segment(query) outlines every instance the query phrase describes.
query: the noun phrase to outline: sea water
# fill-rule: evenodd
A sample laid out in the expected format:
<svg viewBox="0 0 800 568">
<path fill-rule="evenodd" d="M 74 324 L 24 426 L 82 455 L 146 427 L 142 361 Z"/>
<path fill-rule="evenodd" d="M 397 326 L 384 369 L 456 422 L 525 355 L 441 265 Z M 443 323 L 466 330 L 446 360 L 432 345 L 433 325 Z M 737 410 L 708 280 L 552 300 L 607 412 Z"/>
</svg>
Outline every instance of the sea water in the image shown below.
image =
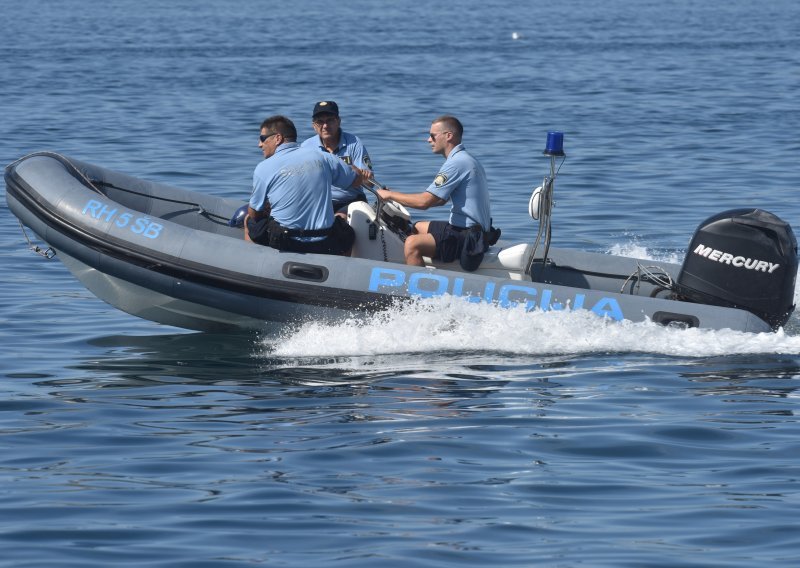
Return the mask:
<svg viewBox="0 0 800 568">
<path fill-rule="evenodd" d="M 0 566 L 438 566 L 796 566 L 800 553 L 798 530 L 800 331 L 797 315 L 777 334 L 667 329 L 647 323 L 611 322 L 583 312 L 525 312 L 441 297 L 332 325 L 297 321 L 278 334 L 217 335 L 186 332 L 130 317 L 93 297 L 57 262 L 30 253 L 24 233 L 2 199 L 0 322 Z M 530 2 L 490 1 L 293 3 L 122 0 L 106 3 L 41 1 L 0 3 L 0 160 L 5 165 L 32 151 L 50 150 L 147 179 L 243 200 L 249 195 L 260 120 L 278 112 L 294 119 L 303 138 L 312 134 L 310 113 L 316 100 L 337 100 L 344 129 L 361 137 L 371 155 L 378 181 L 400 191 L 422 191 L 442 164 L 425 143 L 431 119 L 455 113 L 465 125 L 465 145 L 482 161 L 490 181 L 494 222 L 508 239 L 532 239 L 536 228 L 527 216 L 527 198 L 550 169 L 543 152 L 547 131 L 563 131 L 566 155 L 556 182 L 553 246 L 681 262 L 693 230 L 707 217 L 733 207 L 761 206 L 800 228 L 797 89 L 800 64 L 800 6 L 788 0 L 711 2 Z M 443 209 L 414 212 L 417 219 L 443 218 Z"/>
</svg>

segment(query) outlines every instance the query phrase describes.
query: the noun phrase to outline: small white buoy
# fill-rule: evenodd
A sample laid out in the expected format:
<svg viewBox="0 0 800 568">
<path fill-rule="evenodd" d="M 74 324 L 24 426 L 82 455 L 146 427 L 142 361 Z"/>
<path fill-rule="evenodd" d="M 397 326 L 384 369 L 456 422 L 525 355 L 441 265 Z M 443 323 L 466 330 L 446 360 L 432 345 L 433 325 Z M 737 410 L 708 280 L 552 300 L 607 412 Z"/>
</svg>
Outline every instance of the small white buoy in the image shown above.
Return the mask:
<svg viewBox="0 0 800 568">
<path fill-rule="evenodd" d="M 517 40 L 521 38 L 521 36 L 519 33 L 515 31 L 516 32 L 512 32 L 511 37 L 513 40 Z"/>
</svg>

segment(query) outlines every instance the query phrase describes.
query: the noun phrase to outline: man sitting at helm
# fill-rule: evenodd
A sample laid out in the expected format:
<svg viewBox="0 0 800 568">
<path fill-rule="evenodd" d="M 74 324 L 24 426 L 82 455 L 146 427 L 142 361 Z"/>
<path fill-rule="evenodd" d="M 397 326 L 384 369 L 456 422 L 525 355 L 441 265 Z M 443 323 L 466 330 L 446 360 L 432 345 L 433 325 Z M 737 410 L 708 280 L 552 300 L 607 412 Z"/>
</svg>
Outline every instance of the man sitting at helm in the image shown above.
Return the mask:
<svg viewBox="0 0 800 568">
<path fill-rule="evenodd" d="M 428 140 L 433 152 L 444 156 L 446 160 L 428 188 L 424 192 L 408 194 L 388 189 L 377 190 L 382 200 L 391 200 L 411 208 L 425 209 L 451 202 L 449 221 L 422 221 L 415 224 L 416 233 L 406 239 L 404 249 L 406 264 L 424 266 L 423 256 L 447 262 L 460 258 L 471 227 L 486 232 L 490 231 L 491 225 L 490 201 L 486 176 L 482 166 L 461 144 L 463 127 L 458 119 L 448 114 L 435 119 L 431 125 Z M 465 269 L 474 270 L 477 266 Z"/>
</svg>

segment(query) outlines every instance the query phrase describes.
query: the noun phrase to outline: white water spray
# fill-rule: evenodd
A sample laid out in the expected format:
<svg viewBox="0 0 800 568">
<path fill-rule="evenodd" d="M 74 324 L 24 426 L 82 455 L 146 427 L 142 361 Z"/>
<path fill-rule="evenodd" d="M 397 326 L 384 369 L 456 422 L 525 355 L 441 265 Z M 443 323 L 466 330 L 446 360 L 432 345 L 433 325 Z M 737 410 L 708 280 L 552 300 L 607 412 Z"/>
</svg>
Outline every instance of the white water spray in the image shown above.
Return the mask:
<svg viewBox="0 0 800 568">
<path fill-rule="evenodd" d="M 351 319 L 332 325 L 310 321 L 287 336 L 265 340 L 264 345 L 271 356 L 291 358 L 314 357 L 348 357 L 445 353 L 488 353 L 518 355 L 549 355 L 607 353 L 646 353 L 685 357 L 702 357 L 747 354 L 800 354 L 800 338 L 796 314 L 790 321 L 786 332 L 754 334 L 728 330 L 674 329 L 647 322 L 617 322 L 602 318 L 587 310 L 526 312 L 524 308 L 502 309 L 490 304 L 465 302 L 462 298 L 445 296 L 404 304 L 380 313 L 368 315 L 356 314 Z M 645 259 L 654 259 L 644 247 L 634 243 L 614 247 L 611 253 Z M 799 297 L 795 288 L 795 301 Z"/>
</svg>

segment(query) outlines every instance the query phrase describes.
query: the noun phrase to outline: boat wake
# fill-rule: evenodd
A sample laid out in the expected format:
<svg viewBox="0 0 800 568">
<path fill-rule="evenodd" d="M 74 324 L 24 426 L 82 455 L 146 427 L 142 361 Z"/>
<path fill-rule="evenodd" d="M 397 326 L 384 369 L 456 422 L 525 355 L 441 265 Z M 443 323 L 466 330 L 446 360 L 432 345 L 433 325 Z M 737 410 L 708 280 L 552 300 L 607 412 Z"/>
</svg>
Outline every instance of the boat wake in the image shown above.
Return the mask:
<svg viewBox="0 0 800 568">
<path fill-rule="evenodd" d="M 471 304 L 459 298 L 441 297 L 407 304 L 369 317 L 349 320 L 333 325 L 310 322 L 283 336 L 262 340 L 269 356 L 282 358 L 352 357 L 443 353 L 533 355 L 615 353 L 645 353 L 687 357 L 702 357 L 747 354 L 800 354 L 800 335 L 793 335 L 791 330 L 757 334 L 726 330 L 674 329 L 647 322 L 617 322 L 603 319 L 585 310 L 572 312 L 540 311 L 527 312 L 523 309 L 500 309 L 487 304 Z"/>
<path fill-rule="evenodd" d="M 489 304 L 473 304 L 456 297 L 444 296 L 401 305 L 381 313 L 355 318 L 333 325 L 310 321 L 280 336 L 264 339 L 262 343 L 269 357 L 283 359 L 331 357 L 368 357 L 425 354 L 456 354 L 553 355 L 607 353 L 642 353 L 695 358 L 701 357 L 752 354 L 800 354 L 800 316 L 794 314 L 785 328 L 775 333 L 749 333 L 727 330 L 675 329 L 648 322 L 617 322 L 601 318 L 587 310 L 526 312 L 523 308 L 501 309 Z M 655 258 L 646 248 L 633 243 L 615 246 L 609 253 L 646 259 Z M 800 292 L 795 288 L 795 303 L 800 303 Z"/>
</svg>

